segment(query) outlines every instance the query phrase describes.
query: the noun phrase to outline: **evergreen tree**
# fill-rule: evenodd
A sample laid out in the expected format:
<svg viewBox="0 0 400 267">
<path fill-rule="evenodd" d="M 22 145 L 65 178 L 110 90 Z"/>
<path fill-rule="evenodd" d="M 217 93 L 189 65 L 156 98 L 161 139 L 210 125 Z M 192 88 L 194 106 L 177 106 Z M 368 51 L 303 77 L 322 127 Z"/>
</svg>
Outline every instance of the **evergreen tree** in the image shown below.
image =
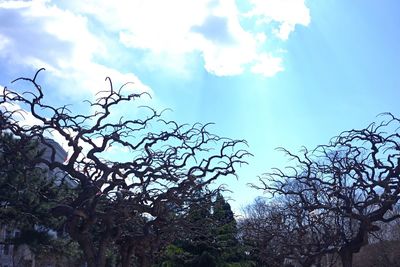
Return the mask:
<svg viewBox="0 0 400 267">
<path fill-rule="evenodd" d="M 23 244 L 28 246 L 35 255 L 39 263 L 41 258 L 45 258 L 50 254 L 55 257 L 79 258 L 80 254 L 75 243 L 74 243 L 67 237 L 59 238 L 55 239 L 53 232 L 62 229 L 63 221 L 56 219 L 50 215 L 51 209 L 62 199 L 68 197 L 71 192 L 69 188 L 61 183 L 56 184 L 54 178 L 42 168 L 35 163 L 37 158 L 43 156 L 43 151 L 39 149 L 39 143 L 31 140 L 17 139 L 8 133 L 0 133 L 0 226 L 13 230 L 17 230 L 19 234 L 5 240 L 5 245 L 14 245 L 14 250 L 17 250 L 19 246 Z"/>
<path fill-rule="evenodd" d="M 36 158 L 41 156 L 41 151 L 39 151 L 37 143 L 14 138 L 9 134 L 0 134 L 0 222 L 3 224 L 11 224 L 18 227 L 24 228 L 26 227 L 31 228 L 36 224 L 47 225 L 53 223 L 48 221 L 49 201 L 56 196 L 55 188 L 50 180 L 46 179 L 46 174 L 44 170 L 35 166 L 34 162 Z"/>
<path fill-rule="evenodd" d="M 186 266 L 202 266 L 201 264 L 207 262 L 208 266 L 216 266 L 215 258 L 218 254 L 218 250 L 215 246 L 215 242 L 213 232 L 214 224 L 211 212 L 212 207 L 211 198 L 204 193 L 198 190 L 196 198 L 199 200 L 191 203 L 189 209 L 187 216 L 184 218 L 185 229 L 185 236 L 175 243 L 191 256 L 190 258 L 186 260 Z"/>
<path fill-rule="evenodd" d="M 213 219 L 215 226 L 215 230 L 214 228 L 216 242 L 219 252 L 219 257 L 222 262 L 230 263 L 242 261 L 242 256 L 240 250 L 240 245 L 237 238 L 237 224 L 232 211 L 230 205 L 224 198 L 222 194 L 218 194 L 214 203 L 213 204 Z"/>
<path fill-rule="evenodd" d="M 166 248 L 161 258 L 161 266 L 180 266 L 184 267 L 188 266 L 216 266 L 216 260 L 215 258 L 218 254 L 218 249 L 215 247 L 212 214 L 211 212 L 212 206 L 211 196 L 207 194 L 204 190 L 197 190 L 194 195 L 194 197 L 190 203 L 188 203 L 188 210 L 183 214 L 175 214 L 179 218 L 182 229 L 173 241 Z"/>
<path fill-rule="evenodd" d="M 188 226 L 181 236 L 171 243 L 164 252 L 162 263 L 159 265 L 165 267 L 174 266 L 215 266 L 219 267 L 238 266 L 252 266 L 244 260 L 244 253 L 237 238 L 237 227 L 234 215 L 229 204 L 219 192 L 213 198 L 199 197 L 201 201 L 191 204 L 189 211 L 185 219 Z M 204 193 L 198 192 L 199 196 Z"/>
</svg>

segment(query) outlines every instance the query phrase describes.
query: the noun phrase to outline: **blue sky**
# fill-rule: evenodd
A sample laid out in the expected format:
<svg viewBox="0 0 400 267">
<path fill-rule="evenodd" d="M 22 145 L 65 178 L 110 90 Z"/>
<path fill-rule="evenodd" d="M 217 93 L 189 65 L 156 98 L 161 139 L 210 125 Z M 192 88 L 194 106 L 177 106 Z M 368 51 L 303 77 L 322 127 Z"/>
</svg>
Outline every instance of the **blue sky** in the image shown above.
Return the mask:
<svg viewBox="0 0 400 267">
<path fill-rule="evenodd" d="M 78 111 L 83 100 L 107 86 L 103 77 L 110 76 L 117 85 L 131 80 L 136 84 L 132 90 L 149 91 L 153 97 L 148 104 L 158 109 L 171 108 L 167 116 L 182 123 L 213 122 L 212 131 L 227 137 L 246 139 L 254 156 L 247 165 L 238 170 L 239 180 L 223 179 L 231 190 L 232 205 L 236 211 L 262 193 L 245 186 L 250 182 L 256 182 L 258 176 L 276 166 L 281 167 L 289 164 L 283 155 L 273 149 L 282 146 L 297 152 L 302 146 L 312 147 L 328 142 L 330 138 L 347 129 L 364 127 L 375 119 L 377 114 L 388 111 L 399 115 L 400 84 L 399 65 L 400 18 L 398 14 L 400 3 L 396 0 L 375 1 L 369 0 L 340 1 L 326 0 L 222 0 L 120 1 L 93 0 L 83 1 L 0 1 L 0 85 L 8 85 L 11 80 L 22 75 L 30 76 L 41 66 L 48 70 L 40 77 L 50 101 L 59 105 L 72 103 Z"/>
</svg>

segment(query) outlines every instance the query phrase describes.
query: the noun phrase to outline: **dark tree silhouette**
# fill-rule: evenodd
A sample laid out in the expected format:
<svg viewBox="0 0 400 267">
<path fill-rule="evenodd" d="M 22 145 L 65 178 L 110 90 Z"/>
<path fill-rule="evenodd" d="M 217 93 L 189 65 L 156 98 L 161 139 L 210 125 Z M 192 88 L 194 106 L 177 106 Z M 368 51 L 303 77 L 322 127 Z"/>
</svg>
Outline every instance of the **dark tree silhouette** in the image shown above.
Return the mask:
<svg viewBox="0 0 400 267">
<path fill-rule="evenodd" d="M 321 145 L 309 152 L 306 148 L 300 156 L 283 149 L 285 153 L 298 164 L 285 171 L 277 169 L 261 178 L 262 186 L 258 187 L 274 195 L 282 195 L 292 197 L 303 210 L 315 214 L 328 214 L 332 218 L 333 228 L 337 229 L 339 240 L 335 246 L 340 256 L 344 267 L 351 267 L 353 254 L 359 251 L 361 247 L 368 243 L 368 234 L 378 230 L 378 222 L 388 222 L 396 219 L 400 216 L 391 211 L 400 198 L 400 139 L 399 128 L 400 120 L 390 114 L 386 114 L 386 119 L 378 124 L 373 123 L 364 129 L 346 131 L 335 138 L 327 145 Z"/>
<path fill-rule="evenodd" d="M 34 163 L 45 165 L 51 170 L 57 169 L 65 173 L 78 183 L 76 196 L 53 208 L 52 215 L 66 218 L 65 228 L 71 238 L 77 241 L 84 253 L 89 267 L 98 267 L 105 266 L 107 249 L 115 243 L 119 244 L 121 254 L 125 257 L 122 261 L 123 266 L 129 266 L 131 257 L 135 250 L 131 245 L 133 239 L 145 247 L 144 237 L 150 233 L 157 235 L 156 230 L 158 225 L 167 223 L 171 208 L 176 207 L 184 208 L 191 200 L 195 191 L 206 187 L 221 176 L 234 175 L 236 166 L 245 163 L 244 159 L 249 153 L 236 147 L 243 145 L 246 141 L 223 138 L 209 132 L 208 125 L 195 124 L 191 126 L 178 124 L 174 121 L 166 121 L 161 118 L 161 114 L 151 109 L 143 118 L 122 118 L 115 120 L 112 115 L 115 110 L 125 102 L 133 102 L 144 94 L 125 94 L 124 86 L 115 91 L 109 78 L 110 90 L 100 92 L 95 102 L 89 102 L 90 112 L 83 114 L 75 114 L 66 106 L 57 107 L 45 101 L 44 92 L 36 80 L 41 69 L 31 78 L 20 78 L 14 81 L 25 81 L 32 85 L 33 90 L 24 93 L 5 88 L 0 96 L 0 103 L 3 107 L 0 112 L 0 131 L 10 133 L 17 138 L 37 140 L 51 151 L 51 160 L 37 158 Z M 54 160 L 56 151 L 45 137 L 47 134 L 57 134 L 67 141 L 69 149 L 73 151 L 66 162 L 58 162 Z M 130 158 L 124 161 L 107 157 L 107 150 L 110 146 L 123 148 L 130 151 L 123 155 Z M 35 125 L 23 125 L 19 118 L 23 115 L 22 109 L 28 110 L 39 123 Z M 144 218 L 146 226 L 135 234 L 129 231 L 129 225 L 135 222 L 132 218 Z M 147 266 L 151 264 L 144 259 L 140 265 Z M 149 127 L 156 130 L 150 132 Z"/>
<path fill-rule="evenodd" d="M 242 262 L 244 266 L 243 257 L 243 252 L 240 248 L 238 240 L 238 233 L 237 224 L 235 219 L 234 214 L 229 203 L 225 199 L 222 194 L 217 194 L 216 198 L 213 204 L 213 211 L 212 218 L 214 222 L 215 226 L 214 234 L 216 241 L 216 245 L 219 251 L 219 258 L 225 263 L 237 263 Z"/>
<path fill-rule="evenodd" d="M 323 257 L 327 254 L 336 252 L 336 248 L 338 236 L 338 229 L 334 227 L 333 220 L 329 213 L 323 213 L 315 214 L 303 209 L 299 202 L 293 201 L 292 197 L 288 198 L 283 197 L 268 201 L 264 198 L 258 198 L 244 210 L 245 215 L 240 224 L 241 236 L 252 258 L 254 258 L 260 266 L 280 266 L 289 265 L 293 262 L 297 266 L 309 267 L 312 266 L 319 266 L 324 259 L 324 264 L 328 264 L 327 260 L 335 259 L 332 254 L 330 258 Z"/>
<path fill-rule="evenodd" d="M 251 266 L 245 260 L 244 254 L 238 241 L 238 236 L 235 218 L 230 206 L 223 196 L 220 192 L 215 193 L 198 192 L 198 196 L 202 196 L 197 203 L 191 203 L 189 210 L 182 219 L 182 223 L 180 223 L 181 230 L 170 243 L 164 251 L 159 260 L 161 266 L 226 266 L 230 265 Z M 206 261 L 208 265 L 204 265 Z"/>
<path fill-rule="evenodd" d="M 39 265 L 42 259 L 51 259 L 57 258 L 61 260 L 67 259 L 71 263 L 79 257 L 76 247 L 77 244 L 67 238 L 61 237 L 55 239 L 53 235 L 49 234 L 49 230 L 58 230 L 62 225 L 62 221 L 48 215 L 51 211 L 52 206 L 62 201 L 71 196 L 72 190 L 55 176 L 39 166 L 32 164 L 35 159 L 44 155 L 43 151 L 38 143 L 29 139 L 24 140 L 16 139 L 10 134 L 0 133 L 0 225 L 2 229 L 11 232 L 15 231 L 16 235 L 12 235 L 8 239 L 0 241 L 1 244 L 8 247 L 13 246 L 13 251 L 14 255 L 22 244 L 27 245 L 31 251 L 35 253 L 35 260 Z M 24 260 L 20 257 L 18 260 Z"/>
</svg>

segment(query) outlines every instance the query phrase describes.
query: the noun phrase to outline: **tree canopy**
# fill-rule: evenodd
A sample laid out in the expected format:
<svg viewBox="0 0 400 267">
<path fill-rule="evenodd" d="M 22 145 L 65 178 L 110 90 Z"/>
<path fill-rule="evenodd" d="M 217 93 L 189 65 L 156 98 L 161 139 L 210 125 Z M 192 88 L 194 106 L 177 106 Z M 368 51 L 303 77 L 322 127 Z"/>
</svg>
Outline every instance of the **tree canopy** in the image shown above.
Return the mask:
<svg viewBox="0 0 400 267">
<path fill-rule="evenodd" d="M 162 119 L 161 114 L 152 109 L 142 118 L 124 118 L 116 119 L 112 116 L 117 107 L 127 102 L 134 102 L 145 94 L 125 93 L 125 86 L 115 90 L 109 78 L 110 86 L 108 91 L 99 92 L 97 100 L 88 103 L 90 112 L 86 114 L 74 114 L 67 105 L 58 107 L 46 102 L 44 91 L 37 82 L 39 70 L 33 78 L 18 78 L 18 82 L 27 82 L 32 86 L 32 90 L 25 92 L 5 88 L 0 96 L 0 105 L 14 107 L 0 110 L 0 133 L 9 133 L 22 140 L 35 140 L 51 152 L 49 159 L 38 157 L 31 162 L 66 174 L 77 183 L 76 194 L 53 207 L 51 216 L 65 218 L 65 228 L 71 238 L 77 241 L 83 251 L 89 266 L 105 266 L 107 250 L 114 244 L 118 244 L 122 265 L 128 267 L 133 254 L 140 258 L 142 266 L 150 266 L 152 257 L 146 257 L 146 253 L 138 251 L 134 244 L 145 242 L 155 245 L 165 231 L 171 211 L 186 212 L 197 190 L 204 188 L 222 176 L 235 175 L 235 167 L 245 163 L 245 157 L 250 154 L 239 147 L 245 145 L 245 140 L 233 140 L 210 133 L 208 124 L 181 125 L 176 122 Z M 47 138 L 49 134 L 58 136 L 65 140 L 71 152 L 68 161 L 64 162 L 55 161 L 56 151 Z M 107 150 L 110 146 L 124 149 L 129 151 L 127 160 L 123 160 L 107 157 Z M 20 118 L 24 107 L 38 122 L 34 125 L 24 125 Z M 138 218 L 139 232 L 126 231 L 134 221 Z M 19 147 L 14 147 L 14 153 L 18 152 Z M 149 131 L 150 127 L 155 130 Z"/>
<path fill-rule="evenodd" d="M 125 104 L 135 103 L 147 93 L 129 93 L 125 85 L 116 90 L 108 77 L 109 90 L 98 92 L 96 100 L 86 102 L 87 112 L 72 112 L 73 108 L 67 105 L 59 106 L 46 102 L 45 92 L 37 82 L 40 69 L 33 78 L 19 78 L 14 82 L 27 82 L 32 88 L 25 92 L 4 88 L 0 100 L 0 222 L 11 224 L 21 230 L 21 236 L 13 244 L 29 243 L 38 250 L 56 253 L 63 246 L 70 244 L 70 254 L 77 258 L 80 250 L 88 266 L 144 266 L 288 266 L 296 264 L 306 267 L 327 264 L 339 257 L 344 267 L 353 267 L 353 256 L 369 243 L 372 235 L 388 229 L 393 232 L 400 216 L 397 207 L 400 197 L 400 120 L 391 114 L 385 114 L 383 119 L 366 127 L 343 132 L 325 145 L 320 145 L 311 150 L 305 148 L 298 154 L 282 149 L 294 164 L 285 169 L 276 169 L 260 177 L 260 183 L 252 186 L 266 193 L 268 198 L 258 198 L 244 210 L 243 215 L 238 222 L 223 194 L 224 188 L 212 184 L 223 176 L 235 176 L 237 167 L 247 162 L 246 141 L 221 137 L 210 132 L 210 124 L 180 124 L 176 121 L 164 119 L 162 114 L 149 107 L 141 107 L 138 112 L 118 117 Z M 50 136 L 64 143 L 69 152 L 68 159 L 64 159 L 56 142 Z M 36 123 L 26 123 L 23 118 L 27 113 Z M 50 231 L 57 231 L 61 239 L 50 238 Z M 396 244 L 396 240 L 386 238 L 386 244 Z M 391 257 L 378 262 L 395 262 Z M 119 156 L 112 155 L 111 150 L 118 151 Z"/>
<path fill-rule="evenodd" d="M 344 267 L 351 266 L 353 254 L 359 252 L 361 248 L 368 243 L 368 235 L 373 232 L 379 230 L 379 222 L 389 222 L 400 217 L 397 212 L 393 214 L 392 210 L 400 198 L 400 149 L 399 120 L 391 114 L 385 114 L 386 119 L 378 123 L 373 123 L 363 129 L 346 131 L 336 137 L 327 145 L 321 145 L 310 151 L 305 148 L 300 156 L 283 149 L 286 154 L 296 162 L 296 166 L 291 166 L 286 170 L 277 169 L 261 178 L 262 186 L 258 187 L 276 196 L 283 196 L 290 207 L 297 207 L 297 227 L 304 223 L 311 223 L 309 229 L 317 226 L 320 232 L 317 237 L 321 239 L 317 245 L 326 244 L 313 253 L 322 252 L 337 251 L 341 258 Z"/>
</svg>

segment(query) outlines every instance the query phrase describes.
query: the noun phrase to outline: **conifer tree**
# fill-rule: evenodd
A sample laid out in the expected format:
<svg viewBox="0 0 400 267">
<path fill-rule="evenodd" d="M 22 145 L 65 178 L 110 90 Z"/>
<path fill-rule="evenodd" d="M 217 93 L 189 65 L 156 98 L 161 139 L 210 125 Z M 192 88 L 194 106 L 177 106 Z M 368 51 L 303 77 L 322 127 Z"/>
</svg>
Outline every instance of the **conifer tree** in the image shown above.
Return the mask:
<svg viewBox="0 0 400 267">
<path fill-rule="evenodd" d="M 215 239 L 219 252 L 219 256 L 222 262 L 239 262 L 241 259 L 240 250 L 240 246 L 237 237 L 237 224 L 232 211 L 229 203 L 225 199 L 222 194 L 218 194 L 213 204 L 213 219 L 215 227 L 214 231 L 215 233 Z"/>
<path fill-rule="evenodd" d="M 63 258 L 76 259 L 80 257 L 80 253 L 77 249 L 77 245 L 67 238 L 60 238 L 56 239 L 50 232 L 59 231 L 62 227 L 63 221 L 49 216 L 52 207 L 67 197 L 71 197 L 72 191 L 60 181 L 56 183 L 54 178 L 44 168 L 35 164 L 36 159 L 42 157 L 44 151 L 40 149 L 39 143 L 33 140 L 17 138 L 6 132 L 0 133 L 0 226 L 18 233 L 3 241 L 5 246 L 13 245 L 15 252 L 21 244 L 28 245 L 30 250 L 36 255 L 36 260 L 40 265 L 40 259 L 46 257 L 50 254 L 54 257 Z"/>
</svg>

